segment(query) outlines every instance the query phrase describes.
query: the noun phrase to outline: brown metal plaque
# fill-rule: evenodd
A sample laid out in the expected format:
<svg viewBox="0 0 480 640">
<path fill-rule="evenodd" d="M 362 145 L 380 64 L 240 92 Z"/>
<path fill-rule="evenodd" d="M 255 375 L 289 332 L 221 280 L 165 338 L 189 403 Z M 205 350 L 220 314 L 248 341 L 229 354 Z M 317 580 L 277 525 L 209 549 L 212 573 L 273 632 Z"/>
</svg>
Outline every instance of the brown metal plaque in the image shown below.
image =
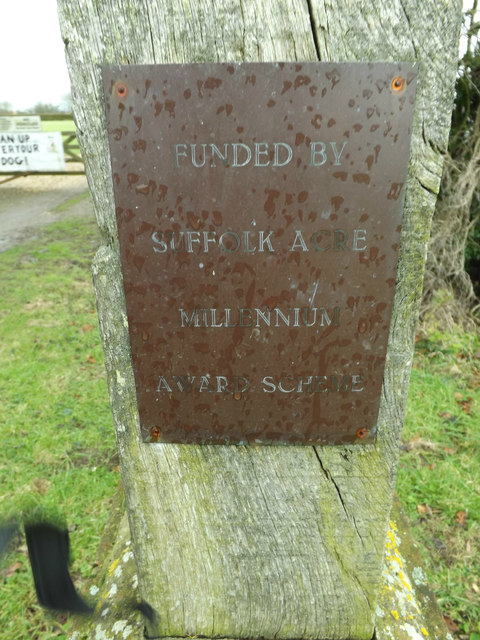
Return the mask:
<svg viewBox="0 0 480 640">
<path fill-rule="evenodd" d="M 106 67 L 103 72 L 117 220 L 142 438 L 149 442 L 331 444 L 372 442 L 375 437 L 395 283 L 416 80 L 416 66 L 409 63 L 249 63 L 124 66 Z"/>
</svg>

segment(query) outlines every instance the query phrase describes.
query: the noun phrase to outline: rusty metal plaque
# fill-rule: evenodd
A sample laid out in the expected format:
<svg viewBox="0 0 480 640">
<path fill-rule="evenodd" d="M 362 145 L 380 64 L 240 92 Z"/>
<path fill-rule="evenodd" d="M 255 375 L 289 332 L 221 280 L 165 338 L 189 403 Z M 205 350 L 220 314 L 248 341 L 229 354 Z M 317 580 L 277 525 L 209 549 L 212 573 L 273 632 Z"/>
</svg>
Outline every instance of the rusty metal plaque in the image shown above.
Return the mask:
<svg viewBox="0 0 480 640">
<path fill-rule="evenodd" d="M 395 282 L 416 83 L 416 66 L 409 63 L 249 63 L 124 66 L 105 67 L 103 73 L 117 221 L 142 440 L 150 442 L 327 444 L 366 443 L 375 439 Z"/>
</svg>

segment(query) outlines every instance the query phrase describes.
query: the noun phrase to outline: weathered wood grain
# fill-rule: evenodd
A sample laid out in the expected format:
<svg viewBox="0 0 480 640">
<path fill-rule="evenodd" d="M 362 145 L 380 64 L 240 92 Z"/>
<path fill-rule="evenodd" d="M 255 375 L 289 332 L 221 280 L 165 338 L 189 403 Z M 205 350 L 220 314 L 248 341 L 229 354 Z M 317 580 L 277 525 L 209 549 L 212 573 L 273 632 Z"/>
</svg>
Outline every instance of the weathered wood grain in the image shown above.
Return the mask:
<svg viewBox="0 0 480 640">
<path fill-rule="evenodd" d="M 413 350 L 413 340 L 431 217 L 441 175 L 442 153 L 446 146 L 455 77 L 461 8 L 460 0 L 395 0 L 372 3 L 367 0 L 115 0 L 59 0 L 59 14 L 73 89 L 74 113 L 98 222 L 106 240 L 95 261 L 94 275 L 110 393 L 141 593 L 159 612 L 158 624 L 148 632 L 153 636 L 174 636 L 359 639 L 372 637 L 377 593 Z M 377 446 L 362 447 L 256 447 L 173 445 L 144 445 L 140 440 L 119 259 L 100 76 L 100 64 L 220 61 L 318 60 L 417 60 L 421 67 L 396 295 L 382 397 Z"/>
<path fill-rule="evenodd" d="M 418 549 L 411 535 L 399 502 L 395 500 L 392 508 L 386 542 L 383 570 L 376 610 L 375 640 L 415 640 L 431 638 L 435 640 L 452 640 L 434 597 L 426 581 L 425 571 Z M 132 556 L 130 534 L 125 510 L 118 508 L 103 534 L 98 558 L 104 570 L 97 576 L 99 592 L 97 597 L 98 603 L 93 619 L 77 619 L 70 640 L 87 640 L 107 637 L 112 640 L 144 640 L 143 619 L 139 612 L 132 609 L 131 603 L 137 596 L 138 581 Z"/>
</svg>

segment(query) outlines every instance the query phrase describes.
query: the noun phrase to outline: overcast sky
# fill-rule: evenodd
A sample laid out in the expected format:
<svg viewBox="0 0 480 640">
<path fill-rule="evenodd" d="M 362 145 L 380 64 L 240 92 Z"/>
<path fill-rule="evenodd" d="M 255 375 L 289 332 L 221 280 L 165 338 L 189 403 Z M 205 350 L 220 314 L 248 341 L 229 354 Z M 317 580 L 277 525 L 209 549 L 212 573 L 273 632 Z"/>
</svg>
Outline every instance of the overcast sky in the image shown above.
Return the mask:
<svg viewBox="0 0 480 640">
<path fill-rule="evenodd" d="M 63 43 L 61 39 L 58 23 L 56 0 L 0 0 L 0 22 L 2 26 L 2 34 L 0 38 L 0 55 L 1 65 L 0 102 L 9 102 L 15 110 L 20 111 L 31 107 L 38 102 L 45 102 L 59 105 L 64 95 L 70 93 L 70 85 L 65 60 Z M 465 6 L 471 6 L 472 0 L 465 0 Z"/>
<path fill-rule="evenodd" d="M 71 91 L 65 60 L 64 49 L 59 30 L 56 0 L 0 0 L 0 22 L 2 26 L 2 33 L 0 39 L 1 80 L 0 87 L 0 102 L 9 102 L 17 112 L 28 108 L 41 101 L 59 105 L 63 96 Z"/>
</svg>

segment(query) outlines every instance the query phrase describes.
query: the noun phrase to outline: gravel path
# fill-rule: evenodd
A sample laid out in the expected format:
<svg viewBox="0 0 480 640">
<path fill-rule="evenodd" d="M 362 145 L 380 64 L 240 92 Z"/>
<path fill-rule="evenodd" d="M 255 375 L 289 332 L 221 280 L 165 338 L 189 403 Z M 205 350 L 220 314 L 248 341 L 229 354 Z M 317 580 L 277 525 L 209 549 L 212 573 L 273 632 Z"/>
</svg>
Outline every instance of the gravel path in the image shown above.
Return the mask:
<svg viewBox="0 0 480 640">
<path fill-rule="evenodd" d="M 77 215 L 84 216 L 93 216 L 93 208 L 90 198 L 86 198 L 63 211 L 56 210 L 59 206 L 88 191 L 87 182 L 84 175 L 32 175 L 24 177 L 20 177 L 7 183 L 0 184 L 0 252 L 4 251 L 10 247 L 35 237 L 38 229 L 49 223 Z M 4 175 L 0 174 L 0 181 Z"/>
</svg>

